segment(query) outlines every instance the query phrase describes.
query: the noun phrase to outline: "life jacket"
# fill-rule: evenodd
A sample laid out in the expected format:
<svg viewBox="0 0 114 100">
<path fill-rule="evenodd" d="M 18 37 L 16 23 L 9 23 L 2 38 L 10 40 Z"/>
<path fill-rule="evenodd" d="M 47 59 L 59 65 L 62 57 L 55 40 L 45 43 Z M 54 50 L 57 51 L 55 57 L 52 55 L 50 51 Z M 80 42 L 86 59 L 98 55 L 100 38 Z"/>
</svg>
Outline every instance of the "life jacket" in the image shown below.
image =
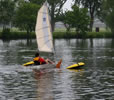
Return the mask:
<svg viewBox="0 0 114 100">
<path fill-rule="evenodd" d="M 35 65 L 39 65 L 46 64 L 46 62 L 43 58 L 39 57 L 35 57 L 33 60 Z"/>
</svg>

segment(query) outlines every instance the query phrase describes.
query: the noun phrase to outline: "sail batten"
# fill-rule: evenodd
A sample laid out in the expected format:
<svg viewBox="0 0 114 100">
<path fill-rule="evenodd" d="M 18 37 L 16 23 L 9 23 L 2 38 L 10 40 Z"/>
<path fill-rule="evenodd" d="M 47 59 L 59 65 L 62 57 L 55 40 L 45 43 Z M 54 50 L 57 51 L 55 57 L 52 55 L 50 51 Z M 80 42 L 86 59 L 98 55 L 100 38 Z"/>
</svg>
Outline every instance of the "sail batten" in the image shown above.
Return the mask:
<svg viewBox="0 0 114 100">
<path fill-rule="evenodd" d="M 37 42 L 39 51 L 42 52 L 54 52 L 53 45 L 53 40 L 52 35 L 50 22 L 49 17 L 47 4 L 46 3 L 48 2 L 45 2 L 43 6 L 42 6 L 38 12 L 37 20 L 36 25 L 36 29 L 35 30 Z"/>
</svg>

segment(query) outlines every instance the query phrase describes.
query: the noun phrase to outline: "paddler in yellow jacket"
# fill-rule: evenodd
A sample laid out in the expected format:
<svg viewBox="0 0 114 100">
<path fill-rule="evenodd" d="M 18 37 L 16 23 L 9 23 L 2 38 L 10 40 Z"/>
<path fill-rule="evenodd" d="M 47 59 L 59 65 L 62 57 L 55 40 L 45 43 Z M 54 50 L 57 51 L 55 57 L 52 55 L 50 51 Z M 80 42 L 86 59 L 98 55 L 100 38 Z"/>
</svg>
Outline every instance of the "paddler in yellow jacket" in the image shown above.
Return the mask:
<svg viewBox="0 0 114 100">
<path fill-rule="evenodd" d="M 46 64 L 51 63 L 49 64 L 54 64 L 54 62 L 50 61 L 52 60 L 46 59 L 46 60 L 38 55 L 40 54 L 38 52 L 37 54 L 36 52 L 35 57 L 33 60 L 35 65 L 39 65 Z"/>
</svg>

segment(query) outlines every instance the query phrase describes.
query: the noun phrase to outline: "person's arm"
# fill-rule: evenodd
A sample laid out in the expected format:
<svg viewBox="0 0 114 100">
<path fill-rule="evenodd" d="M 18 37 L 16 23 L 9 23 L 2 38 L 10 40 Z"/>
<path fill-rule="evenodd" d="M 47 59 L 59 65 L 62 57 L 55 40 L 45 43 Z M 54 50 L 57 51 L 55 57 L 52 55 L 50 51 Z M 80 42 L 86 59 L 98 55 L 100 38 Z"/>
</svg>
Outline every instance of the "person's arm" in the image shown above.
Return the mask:
<svg viewBox="0 0 114 100">
<path fill-rule="evenodd" d="M 48 63 L 53 64 L 55 63 L 49 59 L 44 60 Z"/>
</svg>

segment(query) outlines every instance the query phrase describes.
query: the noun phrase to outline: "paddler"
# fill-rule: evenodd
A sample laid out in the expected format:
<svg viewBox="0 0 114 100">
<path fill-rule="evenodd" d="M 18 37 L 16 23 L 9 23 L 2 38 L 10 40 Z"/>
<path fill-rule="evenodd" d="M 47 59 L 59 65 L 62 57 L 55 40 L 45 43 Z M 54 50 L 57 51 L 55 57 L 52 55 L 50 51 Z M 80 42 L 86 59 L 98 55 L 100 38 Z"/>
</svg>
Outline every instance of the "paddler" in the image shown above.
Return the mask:
<svg viewBox="0 0 114 100">
<path fill-rule="evenodd" d="M 35 65 L 39 65 L 46 64 L 51 63 L 49 64 L 53 64 L 55 63 L 48 59 L 45 60 L 44 58 L 40 57 L 39 53 L 38 52 L 35 54 L 35 58 L 33 60 Z"/>
</svg>

